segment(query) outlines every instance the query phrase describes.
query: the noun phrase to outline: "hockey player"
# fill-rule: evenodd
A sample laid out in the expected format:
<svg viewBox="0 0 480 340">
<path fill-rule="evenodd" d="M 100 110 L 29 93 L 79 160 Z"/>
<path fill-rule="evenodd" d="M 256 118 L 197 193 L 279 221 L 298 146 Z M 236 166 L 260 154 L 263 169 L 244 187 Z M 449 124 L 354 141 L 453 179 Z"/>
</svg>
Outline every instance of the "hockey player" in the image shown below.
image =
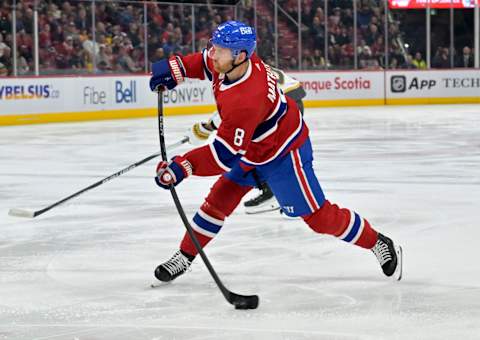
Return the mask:
<svg viewBox="0 0 480 340">
<path fill-rule="evenodd" d="M 278 203 L 267 183 L 258 181 L 257 186 L 260 191 L 259 195 L 252 198 L 244 203 L 246 214 L 253 214 L 277 210 L 280 208 Z M 278 86 L 283 93 L 294 100 L 303 115 L 304 110 L 303 99 L 306 95 L 306 93 L 299 81 L 285 74 L 282 70 L 271 67 L 272 73 L 276 76 Z M 221 118 L 217 110 L 215 111 L 207 122 L 203 122 L 195 123 L 188 132 L 189 142 L 194 145 L 203 145 L 208 139 L 213 132 L 217 130 L 221 122 Z"/>
<path fill-rule="evenodd" d="M 285 213 L 290 216 L 300 216 L 313 231 L 334 236 L 344 241 L 371 251 L 375 254 L 385 275 L 400 280 L 402 273 L 402 250 L 389 238 L 375 231 L 368 221 L 352 210 L 339 207 L 326 199 L 312 167 L 313 155 L 308 129 L 294 100 L 285 96 L 278 88 L 276 78 L 271 69 L 255 54 L 256 36 L 253 28 L 237 21 L 229 21 L 220 25 L 212 36 L 213 46 L 207 50 L 182 57 L 176 56 L 154 63 L 150 86 L 153 91 L 162 86 L 171 89 L 183 82 L 185 77 L 211 80 L 218 111 L 221 119 L 217 134 L 211 143 L 194 149 L 183 155 L 176 156 L 169 162 L 162 161 L 157 165 L 155 181 L 161 188 L 168 189 L 170 184 L 177 185 L 190 175 L 205 176 L 220 175 L 193 219 L 192 228 L 202 247 L 206 246 L 222 228 L 225 220 L 237 206 L 242 198 L 256 183 L 255 176 L 268 183 Z M 198 252 L 186 232 L 178 250 L 169 260 L 156 267 L 154 274 L 157 279 L 164 282 L 173 280 L 187 271 Z"/>
</svg>

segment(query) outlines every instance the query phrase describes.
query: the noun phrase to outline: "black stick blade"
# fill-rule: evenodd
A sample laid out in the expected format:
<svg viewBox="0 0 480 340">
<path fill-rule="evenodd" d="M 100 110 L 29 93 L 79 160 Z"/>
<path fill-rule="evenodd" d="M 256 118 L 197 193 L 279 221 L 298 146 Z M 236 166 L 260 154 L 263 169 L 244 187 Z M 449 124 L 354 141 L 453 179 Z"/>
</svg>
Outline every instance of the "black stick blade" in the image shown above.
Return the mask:
<svg viewBox="0 0 480 340">
<path fill-rule="evenodd" d="M 255 309 L 258 307 L 259 303 L 259 297 L 256 295 L 252 295 L 248 296 L 240 295 L 231 292 L 230 291 L 228 300 L 231 304 L 235 306 L 235 309 Z"/>
</svg>

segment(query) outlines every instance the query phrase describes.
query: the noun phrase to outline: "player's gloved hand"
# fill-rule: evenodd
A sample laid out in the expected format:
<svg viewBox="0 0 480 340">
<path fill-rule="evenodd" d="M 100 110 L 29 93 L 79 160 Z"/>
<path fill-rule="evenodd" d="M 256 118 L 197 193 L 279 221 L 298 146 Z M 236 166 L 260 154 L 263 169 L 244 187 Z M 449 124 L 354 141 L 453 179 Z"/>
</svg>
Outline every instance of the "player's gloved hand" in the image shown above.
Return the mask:
<svg viewBox="0 0 480 340">
<path fill-rule="evenodd" d="M 211 134 L 214 130 L 212 126 L 208 123 L 202 122 L 198 122 L 200 123 L 196 123 L 188 130 L 187 135 L 189 138 L 189 142 L 193 145 L 201 145 L 205 143 Z"/>
<path fill-rule="evenodd" d="M 161 187 L 168 190 L 171 183 L 175 186 L 181 182 L 185 178 L 192 174 L 193 170 L 191 165 L 189 161 L 185 158 L 181 156 L 175 156 L 170 163 L 163 161 L 158 163 L 156 171 L 157 175 L 155 178 L 155 182 Z"/>
<path fill-rule="evenodd" d="M 163 59 L 159 61 L 152 64 L 152 75 L 150 79 L 150 87 L 152 91 L 157 91 L 161 87 L 165 87 L 171 90 L 179 84 L 183 82 L 186 75 L 186 72 L 180 57 L 176 56 L 173 56 L 168 59 Z"/>
</svg>

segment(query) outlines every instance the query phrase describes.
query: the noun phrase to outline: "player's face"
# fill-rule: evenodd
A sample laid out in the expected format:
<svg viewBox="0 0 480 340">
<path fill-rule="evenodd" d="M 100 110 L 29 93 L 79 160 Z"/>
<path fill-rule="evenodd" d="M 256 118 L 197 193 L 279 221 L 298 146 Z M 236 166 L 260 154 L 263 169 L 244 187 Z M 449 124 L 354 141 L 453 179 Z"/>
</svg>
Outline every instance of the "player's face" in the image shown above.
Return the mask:
<svg viewBox="0 0 480 340">
<path fill-rule="evenodd" d="M 212 45 L 208 51 L 208 56 L 213 60 L 213 64 L 216 72 L 225 73 L 229 71 L 232 67 L 233 59 L 232 54 L 230 49 L 221 47 L 217 45 Z"/>
</svg>

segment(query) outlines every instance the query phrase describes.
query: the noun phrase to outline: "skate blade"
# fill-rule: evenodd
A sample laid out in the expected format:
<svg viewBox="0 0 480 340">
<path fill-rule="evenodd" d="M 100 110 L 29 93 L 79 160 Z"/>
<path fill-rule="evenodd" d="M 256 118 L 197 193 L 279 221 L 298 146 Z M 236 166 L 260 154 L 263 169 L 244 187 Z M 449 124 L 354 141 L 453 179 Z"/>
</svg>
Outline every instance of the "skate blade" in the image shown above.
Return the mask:
<svg viewBox="0 0 480 340">
<path fill-rule="evenodd" d="M 279 205 L 275 198 L 272 198 L 256 206 L 245 207 L 245 213 L 248 214 L 257 214 L 266 212 L 273 211 L 280 209 Z"/>
<path fill-rule="evenodd" d="M 275 197 L 272 197 L 255 206 L 245 206 L 245 213 L 248 214 L 257 214 L 266 212 L 273 211 L 280 209 L 280 207 Z"/>
<path fill-rule="evenodd" d="M 392 276 L 396 281 L 400 281 L 402 279 L 403 271 L 403 251 L 401 246 L 395 246 L 395 248 L 397 256 L 397 265 L 393 275 Z"/>
<path fill-rule="evenodd" d="M 245 208 L 245 213 L 248 214 L 258 214 L 273 211 L 280 209 L 280 207 L 276 206 L 267 206 L 262 208 L 256 207 L 252 208 L 252 207 Z"/>
</svg>

